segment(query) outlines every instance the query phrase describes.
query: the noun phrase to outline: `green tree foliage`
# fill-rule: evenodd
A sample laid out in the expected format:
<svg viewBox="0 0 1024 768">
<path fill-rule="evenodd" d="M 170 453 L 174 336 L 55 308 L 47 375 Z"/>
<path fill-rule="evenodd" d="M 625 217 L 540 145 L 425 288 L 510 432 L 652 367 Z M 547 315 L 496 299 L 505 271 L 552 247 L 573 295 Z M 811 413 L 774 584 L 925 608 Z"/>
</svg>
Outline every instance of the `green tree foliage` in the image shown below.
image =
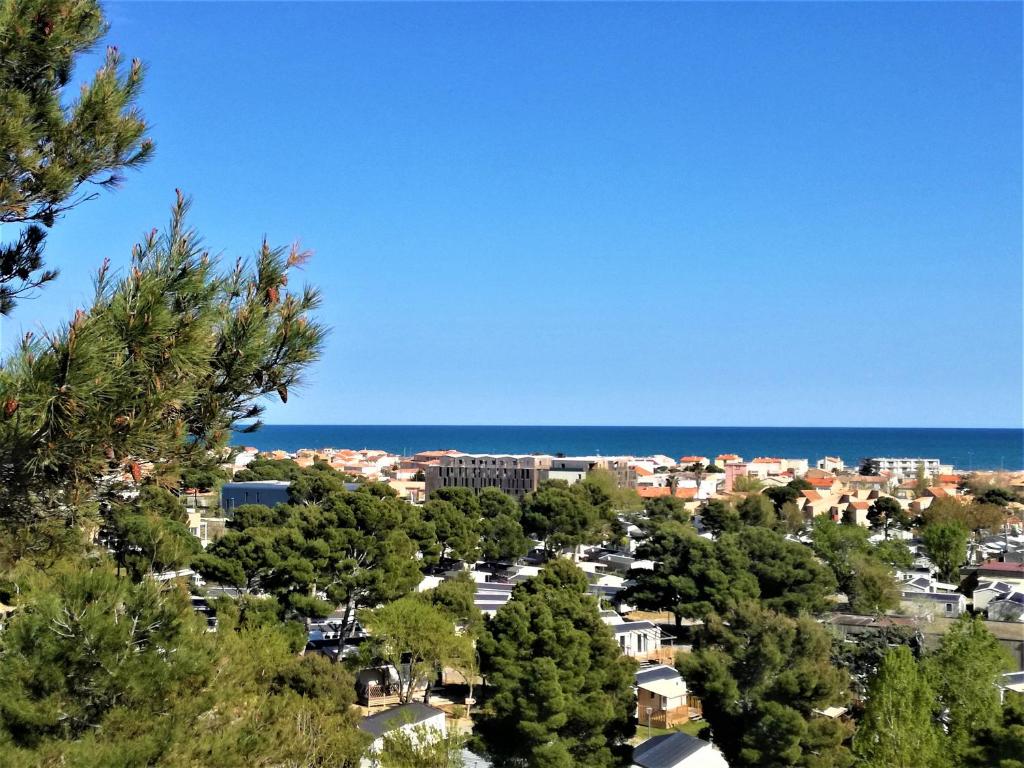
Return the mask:
<svg viewBox="0 0 1024 768">
<path fill-rule="evenodd" d="M 958 522 L 945 523 L 935 522 L 926 525 L 922 530 L 921 537 L 928 555 L 938 570 L 941 578 L 946 581 L 959 582 L 959 568 L 966 561 L 969 530 Z"/>
<path fill-rule="evenodd" d="M 483 617 L 475 603 L 476 584 L 467 572 L 462 572 L 444 580 L 435 588 L 419 593 L 421 597 L 447 613 L 451 620 L 461 627 L 472 637 L 476 637 L 483 625 Z"/>
<path fill-rule="evenodd" d="M 471 519 L 478 519 L 482 513 L 481 503 L 479 497 L 472 489 L 461 487 L 447 487 L 438 489 L 432 493 L 432 499 L 449 502 L 459 509 L 462 514 Z M 494 504 L 493 499 L 488 502 Z"/>
<path fill-rule="evenodd" d="M 131 270 L 115 282 L 101 269 L 93 304 L 67 325 L 39 340 L 27 336 L 0 369 L 0 402 L 6 403 L 0 422 L 0 523 L 25 529 L 35 526 L 38 536 L 50 525 L 75 525 L 87 510 L 82 504 L 101 490 L 100 481 L 114 469 L 128 469 L 137 483 L 143 462 L 152 462 L 153 474 L 175 477 L 194 459 L 206 463 L 209 450 L 221 450 L 235 422 L 259 415 L 261 397 L 274 392 L 285 398 L 304 367 L 318 356 L 324 330 L 306 317 L 318 304 L 317 292 L 307 289 L 294 296 L 283 291 L 289 271 L 302 257 L 263 245 L 250 265 L 241 262 L 227 274 L 216 273 L 216 261 L 200 248 L 198 235 L 184 226 L 188 203 L 180 195 L 165 235 L 152 234 L 134 250 Z"/>
<path fill-rule="evenodd" d="M 769 527 L 773 526 L 777 520 L 777 515 L 775 507 L 771 499 L 759 493 L 754 493 L 747 496 L 740 501 L 736 508 L 741 520 L 745 525 Z"/>
<path fill-rule="evenodd" d="M 521 522 L 522 513 L 518 503 L 515 499 L 496 488 L 483 488 L 478 497 L 482 518 L 480 522 L 481 554 L 485 560 L 496 561 L 516 561 L 528 552 L 531 545 L 523 530 Z"/>
<path fill-rule="evenodd" d="M 762 492 L 764 496 L 771 500 L 777 512 L 781 512 L 784 505 L 788 502 L 794 502 L 801 497 L 800 489 L 793 487 L 792 482 L 798 481 L 793 481 L 785 486 L 770 487 L 765 489 Z"/>
<path fill-rule="evenodd" d="M 462 753 L 467 740 L 461 733 L 450 731 L 440 734 L 435 730 L 422 725 L 409 728 L 397 728 L 384 735 L 380 753 L 375 755 L 370 760 L 371 768 L 463 768 L 464 764 Z"/>
<path fill-rule="evenodd" d="M 389 494 L 376 495 L 369 486 L 355 492 L 333 491 L 318 503 L 281 505 L 268 515 L 245 514 L 253 526 L 230 530 L 195 560 L 195 567 L 210 579 L 268 592 L 277 598 L 287 613 L 323 617 L 339 606 L 344 607 L 346 626 L 355 610 L 398 598 L 412 590 L 421 579 L 421 566 L 417 556 L 432 549 L 432 530 L 422 522 L 417 508 Z M 323 599 L 314 595 L 322 591 Z"/>
<path fill-rule="evenodd" d="M 718 543 L 720 552 L 728 552 L 734 549 L 742 553 L 747 564 L 747 571 L 757 580 L 759 597 L 765 607 L 793 617 L 801 613 L 819 613 L 830 605 L 828 598 L 836 591 L 836 582 L 830 570 L 816 561 L 810 549 L 804 545 L 787 540 L 779 534 L 767 528 L 754 526 L 743 529 L 740 533 L 724 535 Z M 723 558 L 726 562 L 739 563 L 740 558 L 730 555 Z"/>
<path fill-rule="evenodd" d="M 522 512 L 516 499 L 497 488 L 488 487 L 481 490 L 476 499 L 479 506 L 479 515 L 486 519 L 493 519 L 499 517 L 508 517 L 518 522 L 522 519 Z"/>
<path fill-rule="evenodd" d="M 935 694 L 941 702 L 948 735 L 947 743 L 956 765 L 965 764 L 975 751 L 972 741 L 980 731 L 992 731 L 998 727 L 1002 716 L 999 692 L 996 686 L 999 676 L 1011 667 L 1008 655 L 999 642 L 986 628 L 982 619 L 964 615 L 942 637 L 939 648 L 925 659 L 925 671 Z"/>
<path fill-rule="evenodd" d="M 689 687 L 701 698 L 704 715 L 710 726 L 713 739 L 733 768 L 772 766 L 849 766 L 849 756 L 842 743 L 848 735 L 847 726 L 839 721 L 813 715 L 813 709 L 842 704 L 847 693 L 848 676 L 830 663 L 830 637 L 811 617 L 790 618 L 760 606 L 757 602 L 744 602 L 724 618 L 710 615 L 691 654 L 680 654 L 676 662 Z"/>
<path fill-rule="evenodd" d="M 1024 768 L 1024 696 L 1008 694 L 1002 708 L 1000 721 L 995 727 L 982 729 L 975 736 L 973 749 L 965 764 L 973 768 Z"/>
<path fill-rule="evenodd" d="M 180 485 L 182 490 L 195 489 L 201 492 L 206 492 L 215 489 L 229 479 L 228 472 L 211 463 L 203 467 L 198 461 L 195 467 L 184 469 L 181 474 Z"/>
<path fill-rule="evenodd" d="M 525 536 L 521 524 L 511 516 L 505 515 L 499 515 L 492 518 L 486 518 L 480 523 L 481 531 L 480 539 L 481 555 L 485 560 L 503 562 L 514 562 L 523 556 L 529 551 L 531 544 L 529 539 Z"/>
<path fill-rule="evenodd" d="M 934 693 L 908 647 L 901 645 L 888 650 L 877 675 L 870 684 L 867 707 L 854 739 L 853 750 L 864 768 L 940 768 L 946 764 L 942 748 L 942 734 L 932 716 Z"/>
<path fill-rule="evenodd" d="M 105 539 L 113 551 L 119 568 L 125 568 L 136 581 L 149 574 L 187 567 L 201 550 L 198 540 L 192 535 L 186 524 L 187 516 L 180 500 L 168 491 L 152 484 L 143 485 L 136 499 L 129 502 L 115 502 L 106 516 Z"/>
<path fill-rule="evenodd" d="M 20 227 L 15 241 L 0 245 L 0 315 L 9 315 L 18 299 L 55 278 L 56 271 L 42 269 L 45 234 L 61 214 L 96 196 L 82 187 L 114 188 L 123 180 L 123 171 L 141 166 L 152 154 L 153 144 L 146 134 L 146 124 L 135 103 L 142 88 L 143 66 L 136 59 L 126 68 L 117 48 L 108 48 L 102 66 L 72 100 L 66 90 L 72 79 L 74 58 L 93 48 L 107 29 L 98 3 L 87 0 L 12 0 L 0 4 L 0 163 L 0 223 Z"/>
<path fill-rule="evenodd" d="M 546 548 L 556 551 L 576 546 L 594 539 L 599 517 L 591 502 L 590 492 L 579 483 L 571 486 L 560 480 L 551 480 L 541 484 L 538 490 L 527 494 L 523 503 L 523 527 L 527 533 L 545 542 Z"/>
<path fill-rule="evenodd" d="M 813 553 L 828 565 L 834 575 L 839 589 L 847 595 L 852 609 L 857 613 L 878 614 L 896 607 L 899 602 L 899 593 L 891 566 L 904 563 L 911 555 L 905 544 L 895 541 L 887 541 L 872 547 L 869 531 L 861 526 L 837 524 L 823 516 L 813 520 L 811 532 Z"/>
<path fill-rule="evenodd" d="M 878 461 L 872 458 L 863 458 L 860 462 L 858 472 L 861 476 L 876 476 L 879 474 L 880 468 Z"/>
<path fill-rule="evenodd" d="M 363 611 L 359 617 L 371 638 L 366 649 L 373 657 L 393 667 L 397 674 L 401 701 L 408 704 L 418 687 L 425 686 L 432 684 L 444 666 L 459 666 L 475 656 L 469 637 L 457 633 L 454 621 L 446 611 L 416 596 L 407 596 L 385 604 L 376 609 Z"/>
<path fill-rule="evenodd" d="M 269 459 L 261 457 L 257 457 L 235 474 L 233 479 L 238 482 L 251 481 L 272 480 L 289 481 L 296 480 L 302 473 L 302 468 L 291 459 Z"/>
<path fill-rule="evenodd" d="M 649 521 L 658 522 L 672 520 L 682 523 L 688 522 L 690 515 L 682 498 L 671 496 L 663 496 L 646 500 L 645 506 L 646 516 Z"/>
<path fill-rule="evenodd" d="M 905 626 L 893 625 L 871 630 L 858 635 L 854 638 L 846 639 L 837 636 L 833 638 L 832 658 L 834 664 L 847 670 L 851 678 L 852 687 L 858 699 L 866 698 L 868 684 L 876 675 L 889 649 L 898 645 L 905 645 L 916 654 L 920 652 L 922 644 L 921 637 L 913 630 Z"/>
<path fill-rule="evenodd" d="M 891 569 L 876 558 L 864 553 L 854 553 L 850 559 L 852 575 L 846 590 L 851 609 L 858 614 L 880 615 L 898 607 L 900 602 L 900 592 Z"/>
<path fill-rule="evenodd" d="M 757 477 L 739 476 L 734 481 L 733 489 L 738 493 L 758 493 L 763 489 L 763 484 Z"/>
<path fill-rule="evenodd" d="M 779 513 L 781 525 L 786 532 L 792 534 L 800 533 L 806 527 L 807 521 L 805 514 L 802 512 L 795 502 L 787 501 L 783 504 Z"/>
<path fill-rule="evenodd" d="M 738 531 L 742 523 L 738 511 L 730 504 L 718 499 L 709 499 L 699 509 L 700 518 L 704 528 L 716 535 L 726 532 Z"/>
<path fill-rule="evenodd" d="M 451 502 L 438 498 L 434 498 L 424 504 L 422 512 L 424 519 L 433 526 L 437 540 L 441 547 L 441 556 L 475 563 L 480 550 L 479 511 L 475 516 L 471 516 Z"/>
<path fill-rule="evenodd" d="M 250 630 L 237 628 L 226 612 L 217 633 L 206 632 L 205 622 L 193 612 L 187 596 L 177 588 L 145 580 L 137 585 L 118 577 L 103 563 L 96 567 L 66 564 L 49 574 L 25 568 L 10 577 L 18 584 L 16 608 L 2 634 L 4 651 L 0 656 L 0 749 L 6 765 L 148 765 L 159 766 L 285 764 L 356 767 L 365 743 L 356 726 L 352 679 L 342 668 L 318 657 L 298 658 L 282 625 Z"/>
<path fill-rule="evenodd" d="M 714 611 L 725 612 L 742 600 L 759 596 L 758 579 L 751 573 L 749 559 L 744 551 L 732 542 L 713 542 L 699 536 L 691 526 L 670 520 L 653 526 L 637 550 L 637 556 L 655 560 L 654 570 L 638 570 L 634 576 L 634 582 L 624 593 L 626 599 L 635 602 L 639 607 L 652 610 L 667 610 L 674 615 L 678 626 L 683 618 L 702 618 Z"/>
<path fill-rule="evenodd" d="M 880 496 L 868 510 L 868 520 L 872 526 L 883 529 L 887 537 L 889 526 L 894 523 L 902 527 L 908 525 L 910 518 L 906 512 L 896 499 L 888 496 Z"/>
<path fill-rule="evenodd" d="M 509 603 L 499 609 L 479 642 L 483 670 L 492 694 L 486 710 L 476 718 L 476 747 L 490 756 L 496 766 L 532 765 L 556 768 L 603 768 L 621 764 L 620 747 L 633 730 L 630 721 L 634 661 L 622 656 L 609 628 L 600 620 L 596 599 L 586 594 L 586 579 L 582 573 L 563 558 L 553 561 L 540 575 L 516 587 Z"/>
<path fill-rule="evenodd" d="M 644 501 L 634 489 L 619 487 L 615 475 L 609 470 L 598 467 L 589 471 L 584 482 L 591 488 L 599 490 L 602 495 L 608 499 L 610 512 L 635 512 L 644 508 Z"/>
<path fill-rule="evenodd" d="M 896 540 L 885 540 L 876 544 L 873 551 L 874 556 L 880 561 L 895 568 L 904 569 L 910 568 L 914 560 L 914 556 L 907 545 L 902 541 Z"/>
<path fill-rule="evenodd" d="M 996 504 L 963 501 L 955 497 L 942 497 L 934 500 L 922 515 L 925 525 L 936 524 L 958 524 L 978 535 L 985 530 L 998 532 L 1006 521 L 1006 509 Z"/>
</svg>

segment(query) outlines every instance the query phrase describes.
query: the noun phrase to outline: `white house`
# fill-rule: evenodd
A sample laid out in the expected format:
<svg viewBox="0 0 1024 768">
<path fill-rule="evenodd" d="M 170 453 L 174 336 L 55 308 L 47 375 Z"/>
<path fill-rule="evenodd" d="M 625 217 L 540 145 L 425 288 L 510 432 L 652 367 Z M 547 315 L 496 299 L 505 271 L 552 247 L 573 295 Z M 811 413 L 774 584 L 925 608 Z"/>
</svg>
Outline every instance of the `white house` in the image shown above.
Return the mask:
<svg viewBox="0 0 1024 768">
<path fill-rule="evenodd" d="M 662 646 L 662 632 L 659 626 L 649 621 L 626 621 L 610 626 L 623 654 L 641 661 L 656 658 Z"/>
<path fill-rule="evenodd" d="M 361 768 L 373 768 L 376 764 L 374 756 L 381 751 L 386 735 L 398 729 L 408 732 L 413 738 L 431 739 L 444 736 L 446 731 L 445 720 L 445 713 L 441 710 L 419 702 L 406 703 L 365 718 L 359 724 L 359 728 L 374 738 L 368 750 L 369 757 L 361 759 Z"/>
<path fill-rule="evenodd" d="M 977 611 L 985 610 L 993 600 L 1008 596 L 1014 591 L 1013 586 L 1005 582 L 997 581 L 980 581 L 973 593 L 973 599 L 974 609 Z"/>
</svg>

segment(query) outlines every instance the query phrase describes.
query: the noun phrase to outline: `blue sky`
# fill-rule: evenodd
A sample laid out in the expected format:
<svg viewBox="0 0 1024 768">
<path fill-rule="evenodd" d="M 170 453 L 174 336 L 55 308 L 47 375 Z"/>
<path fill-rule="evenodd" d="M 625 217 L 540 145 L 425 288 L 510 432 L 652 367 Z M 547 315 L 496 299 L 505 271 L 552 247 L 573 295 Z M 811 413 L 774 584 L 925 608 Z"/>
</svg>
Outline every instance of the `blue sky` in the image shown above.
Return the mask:
<svg viewBox="0 0 1024 768">
<path fill-rule="evenodd" d="M 267 420 L 275 423 L 1020 426 L 1022 419 L 1022 32 L 1020 4 L 416 4 L 110 4 L 111 42 L 150 67 L 142 107 L 152 123 L 158 156 L 119 191 L 70 213 L 53 231 L 48 254 L 64 271 L 59 283 L 4 322 L 5 343 L 21 330 L 54 323 L 87 300 L 89 276 L 105 256 L 122 265 L 139 234 L 165 221 L 176 186 L 195 197 L 193 220 L 214 252 L 251 254 L 264 234 L 282 245 L 299 238 L 317 254 L 305 272 L 326 294 L 322 319 L 334 328 L 323 360 L 287 407 L 271 406 Z"/>
</svg>

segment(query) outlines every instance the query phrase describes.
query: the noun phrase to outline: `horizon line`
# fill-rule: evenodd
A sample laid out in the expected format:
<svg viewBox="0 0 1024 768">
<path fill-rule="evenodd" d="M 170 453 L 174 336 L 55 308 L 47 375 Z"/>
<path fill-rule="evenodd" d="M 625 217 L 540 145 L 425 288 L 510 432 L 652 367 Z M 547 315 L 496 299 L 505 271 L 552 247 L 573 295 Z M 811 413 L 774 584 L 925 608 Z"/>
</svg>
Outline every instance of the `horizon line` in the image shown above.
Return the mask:
<svg viewBox="0 0 1024 768">
<path fill-rule="evenodd" d="M 360 427 L 475 428 L 552 428 L 575 429 L 768 429 L 796 429 L 907 430 L 957 430 L 1024 431 L 1024 425 L 1016 426 L 890 426 L 868 425 L 857 426 L 835 425 L 652 425 L 604 424 L 494 424 L 472 423 L 456 424 L 434 423 L 427 424 L 389 423 L 317 423 L 302 422 L 288 423 L 264 422 L 261 427 L 339 427 L 356 428 Z"/>
</svg>

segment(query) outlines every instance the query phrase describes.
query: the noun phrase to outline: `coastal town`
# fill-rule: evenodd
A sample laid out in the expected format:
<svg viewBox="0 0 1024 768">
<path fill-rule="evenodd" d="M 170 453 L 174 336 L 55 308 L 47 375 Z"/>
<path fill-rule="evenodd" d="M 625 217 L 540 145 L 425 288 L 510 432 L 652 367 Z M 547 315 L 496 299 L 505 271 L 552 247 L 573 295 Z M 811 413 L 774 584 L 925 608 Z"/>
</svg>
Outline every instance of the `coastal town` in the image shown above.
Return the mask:
<svg viewBox="0 0 1024 768">
<path fill-rule="evenodd" d="M 424 510 L 425 518 L 439 522 L 440 507 L 461 507 L 477 542 L 446 548 L 434 565 L 426 566 L 412 592 L 425 594 L 457 584 L 472 591 L 472 611 L 490 622 L 514 599 L 518 585 L 537 577 L 555 558 L 572 562 L 586 577 L 586 590 L 622 654 L 635 663 L 629 716 L 636 725 L 632 764 L 641 768 L 692 768 L 729 765 L 705 728 L 703 701 L 677 660 L 692 653 L 701 620 L 663 599 L 652 598 L 643 587 L 666 565 L 654 556 L 650 540 L 658 535 L 652 520 L 668 511 L 709 542 L 761 524 L 779 531 L 785 539 L 827 564 L 826 531 L 862 530 L 862 547 L 898 545 L 903 552 L 884 563 L 881 593 L 867 598 L 860 587 L 837 588 L 818 608 L 817 619 L 838 645 L 856 647 L 868 638 L 900 636 L 933 650 L 961 616 L 976 616 L 1012 661 L 993 683 L 1003 697 L 1024 695 L 1024 472 L 963 472 L 934 458 L 870 457 L 848 467 L 840 457 L 802 458 L 718 456 L 596 456 L 469 454 L 452 449 L 423 451 L 405 457 L 374 449 L 303 449 L 292 452 L 240 448 L 221 468 L 225 480 L 214 488 L 184 488 L 189 529 L 209 551 L 217 552 L 217 539 L 236 527 L 234 512 L 296 503 L 293 487 L 299 472 L 324 472 L 341 479 L 348 494 L 371 487 Z M 394 664 L 361 662 L 357 650 L 373 640 L 373 629 L 360 623 L 355 613 L 340 608 L 321 619 L 308 618 L 307 650 L 353 666 L 357 702 L 365 714 L 360 728 L 374 737 L 371 756 L 396 728 L 430 741 L 473 734 L 472 705 L 488 701 L 484 676 L 439 662 L 413 672 L 406 652 Z M 479 537 L 489 535 L 477 499 L 503 497 L 510 506 L 530 509 L 548 488 L 566 491 L 586 483 L 602 487 L 615 525 L 584 532 L 569 544 L 555 535 L 546 540 L 531 526 L 522 547 L 485 558 Z M 214 583 L 218 567 L 200 566 L 157 576 L 190 579 L 197 594 L 241 594 L 236 586 Z M 928 527 L 959 516 L 965 520 L 961 554 L 940 551 L 927 535 Z M 814 716 L 847 723 L 868 694 L 819 703 Z M 464 749 L 462 765 L 490 766 L 486 756 Z M 721 510 L 737 510 L 745 522 L 722 523 Z M 472 622 L 464 616 L 452 619 L 457 631 Z M 200 602 L 214 627 L 217 623 L 209 604 Z"/>
<path fill-rule="evenodd" d="M 1020 168 L 1024 3 L 116 3 L 93 0 L 0 0 L 0 768 L 1024 768 L 1024 466 Z"/>
</svg>

